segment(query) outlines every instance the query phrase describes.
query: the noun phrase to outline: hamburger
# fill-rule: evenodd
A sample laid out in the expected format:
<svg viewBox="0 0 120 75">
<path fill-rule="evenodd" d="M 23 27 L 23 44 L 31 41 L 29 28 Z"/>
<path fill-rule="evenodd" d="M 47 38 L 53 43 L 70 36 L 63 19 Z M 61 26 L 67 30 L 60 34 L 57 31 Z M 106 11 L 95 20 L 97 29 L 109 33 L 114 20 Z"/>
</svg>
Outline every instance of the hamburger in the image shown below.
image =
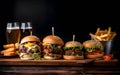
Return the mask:
<svg viewBox="0 0 120 75">
<path fill-rule="evenodd" d="M 83 41 L 83 46 L 85 50 L 85 54 L 87 58 L 94 58 L 92 59 L 97 58 L 98 58 L 102 57 L 104 53 L 103 48 L 103 46 L 101 42 L 94 40 L 88 40 L 84 42 Z"/>
<path fill-rule="evenodd" d="M 23 38 L 21 40 L 19 48 L 19 54 L 20 58 L 24 60 L 25 58 L 25 60 L 28 59 L 38 60 L 41 59 L 41 51 L 42 53 L 41 49 L 42 45 L 41 47 L 41 42 L 39 38 L 38 37 L 33 35 L 28 35 L 30 36 L 26 36 Z"/>
<path fill-rule="evenodd" d="M 63 51 L 62 48 L 63 44 L 64 46 L 64 41 L 58 36 L 53 35 L 49 35 L 45 37 L 44 37 L 42 42 L 43 44 L 42 43 L 43 47 L 43 58 L 49 60 L 59 59 L 62 58 Z"/>
<path fill-rule="evenodd" d="M 68 41 L 63 48 L 64 49 L 64 53 L 63 58 L 67 60 L 75 60 L 84 59 L 84 57 L 82 49 L 83 47 L 81 43 L 77 41 Z"/>
</svg>

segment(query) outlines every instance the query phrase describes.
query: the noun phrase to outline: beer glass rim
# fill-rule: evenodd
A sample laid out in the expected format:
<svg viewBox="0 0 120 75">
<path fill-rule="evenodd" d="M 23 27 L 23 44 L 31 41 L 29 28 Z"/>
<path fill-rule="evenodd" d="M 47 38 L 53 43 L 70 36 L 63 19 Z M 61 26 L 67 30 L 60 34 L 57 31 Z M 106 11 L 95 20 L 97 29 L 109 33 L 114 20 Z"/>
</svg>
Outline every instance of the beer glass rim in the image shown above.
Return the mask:
<svg viewBox="0 0 120 75">
<path fill-rule="evenodd" d="M 21 29 L 32 29 L 31 23 L 29 22 L 25 23 L 24 21 L 22 24 L 21 22 Z"/>
<path fill-rule="evenodd" d="M 7 25 L 6 29 L 19 29 L 19 25 L 18 24 L 16 25 L 13 23 L 7 23 Z M 17 23 L 17 22 L 16 21 L 16 23 Z"/>
</svg>

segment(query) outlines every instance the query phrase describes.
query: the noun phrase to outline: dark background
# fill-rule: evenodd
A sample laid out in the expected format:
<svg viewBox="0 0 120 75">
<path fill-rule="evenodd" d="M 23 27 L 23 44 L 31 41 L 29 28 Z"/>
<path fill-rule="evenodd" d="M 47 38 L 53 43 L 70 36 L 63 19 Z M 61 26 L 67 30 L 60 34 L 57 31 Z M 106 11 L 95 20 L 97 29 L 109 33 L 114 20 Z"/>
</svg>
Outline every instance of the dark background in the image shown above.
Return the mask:
<svg viewBox="0 0 120 75">
<path fill-rule="evenodd" d="M 55 30 L 55 35 L 57 35 L 59 36 L 66 42 L 70 40 L 72 40 L 72 35 L 75 34 L 76 36 L 75 40 L 80 41 L 81 43 L 86 40 L 90 39 L 89 32 L 95 33 L 97 28 L 99 27 L 102 29 L 107 29 L 109 25 L 110 26 L 112 27 L 112 31 L 113 31 L 117 32 L 117 36 L 115 38 L 114 46 L 114 50 L 118 51 L 117 53 L 119 52 L 120 46 L 119 48 L 120 28 L 119 29 L 120 21 L 120 15 L 119 9 L 120 5 L 118 3 L 120 2 L 106 1 L 90 1 L 68 0 L 2 0 L 0 2 L 0 44 L 0 48 L 2 48 L 2 44 L 6 44 L 5 31 L 6 26 L 7 22 L 12 22 L 16 21 L 21 22 L 32 22 L 33 28 L 33 34 L 39 37 L 41 40 L 46 36 L 50 34 L 52 34 L 51 29 L 52 26 L 54 26 Z"/>
</svg>

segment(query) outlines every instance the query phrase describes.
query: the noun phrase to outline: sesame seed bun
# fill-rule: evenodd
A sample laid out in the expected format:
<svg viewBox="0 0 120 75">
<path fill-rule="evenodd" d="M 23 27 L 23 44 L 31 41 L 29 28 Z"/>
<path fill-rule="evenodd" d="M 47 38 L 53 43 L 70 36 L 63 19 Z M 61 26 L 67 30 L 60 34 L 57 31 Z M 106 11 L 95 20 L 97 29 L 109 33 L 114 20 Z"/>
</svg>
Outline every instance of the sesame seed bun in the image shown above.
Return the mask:
<svg viewBox="0 0 120 75">
<path fill-rule="evenodd" d="M 84 59 L 84 56 L 75 56 L 63 55 L 63 58 L 66 60 L 77 60 Z"/>
<path fill-rule="evenodd" d="M 59 59 L 63 56 L 60 54 L 53 54 L 57 56 L 56 57 L 48 56 L 44 55 L 43 58 L 49 60 L 54 60 Z"/>
<path fill-rule="evenodd" d="M 43 40 L 43 44 L 49 43 L 52 44 L 58 44 L 62 46 L 64 45 L 64 43 L 62 39 L 58 36 L 53 35 L 50 35 L 46 36 Z"/>
<path fill-rule="evenodd" d="M 86 47 L 91 48 L 95 46 L 103 46 L 101 42 L 94 40 L 88 40 L 84 42 L 83 41 L 83 46 Z"/>
<path fill-rule="evenodd" d="M 33 35 L 28 35 L 30 36 L 24 36 L 26 37 L 22 38 L 21 43 L 20 41 L 21 44 L 27 42 L 34 42 L 35 41 L 36 42 L 40 42 L 40 40 L 37 36 Z"/>
<path fill-rule="evenodd" d="M 94 59 L 103 57 L 104 54 L 96 54 L 94 55 L 86 55 L 86 57 L 90 59 Z"/>
<path fill-rule="evenodd" d="M 65 46 L 66 47 L 73 47 L 78 46 L 82 46 L 82 44 L 80 42 L 76 41 L 70 41 L 66 43 Z"/>
</svg>

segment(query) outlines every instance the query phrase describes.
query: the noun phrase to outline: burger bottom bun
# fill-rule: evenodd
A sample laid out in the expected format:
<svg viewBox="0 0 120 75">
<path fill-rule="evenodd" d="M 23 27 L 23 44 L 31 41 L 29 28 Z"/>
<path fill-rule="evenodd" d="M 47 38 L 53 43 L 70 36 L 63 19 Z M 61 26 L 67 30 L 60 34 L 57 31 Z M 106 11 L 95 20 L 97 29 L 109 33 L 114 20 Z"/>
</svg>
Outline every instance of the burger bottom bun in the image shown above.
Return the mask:
<svg viewBox="0 0 120 75">
<path fill-rule="evenodd" d="M 63 55 L 63 58 L 66 60 L 75 60 L 84 59 L 84 56 L 73 56 Z"/>
<path fill-rule="evenodd" d="M 55 57 L 51 56 L 46 56 L 45 54 L 43 58 L 47 60 L 54 60 L 59 59 L 63 56 L 59 54 L 55 54 L 57 55 Z"/>
<path fill-rule="evenodd" d="M 33 60 L 33 58 L 19 58 L 22 60 Z"/>
<path fill-rule="evenodd" d="M 86 57 L 91 59 L 100 58 L 104 55 L 102 54 L 97 54 L 95 55 L 86 55 Z"/>
<path fill-rule="evenodd" d="M 25 54 L 19 57 L 21 58 L 19 59 L 24 60 L 32 60 L 33 58 L 29 55 Z"/>
</svg>

